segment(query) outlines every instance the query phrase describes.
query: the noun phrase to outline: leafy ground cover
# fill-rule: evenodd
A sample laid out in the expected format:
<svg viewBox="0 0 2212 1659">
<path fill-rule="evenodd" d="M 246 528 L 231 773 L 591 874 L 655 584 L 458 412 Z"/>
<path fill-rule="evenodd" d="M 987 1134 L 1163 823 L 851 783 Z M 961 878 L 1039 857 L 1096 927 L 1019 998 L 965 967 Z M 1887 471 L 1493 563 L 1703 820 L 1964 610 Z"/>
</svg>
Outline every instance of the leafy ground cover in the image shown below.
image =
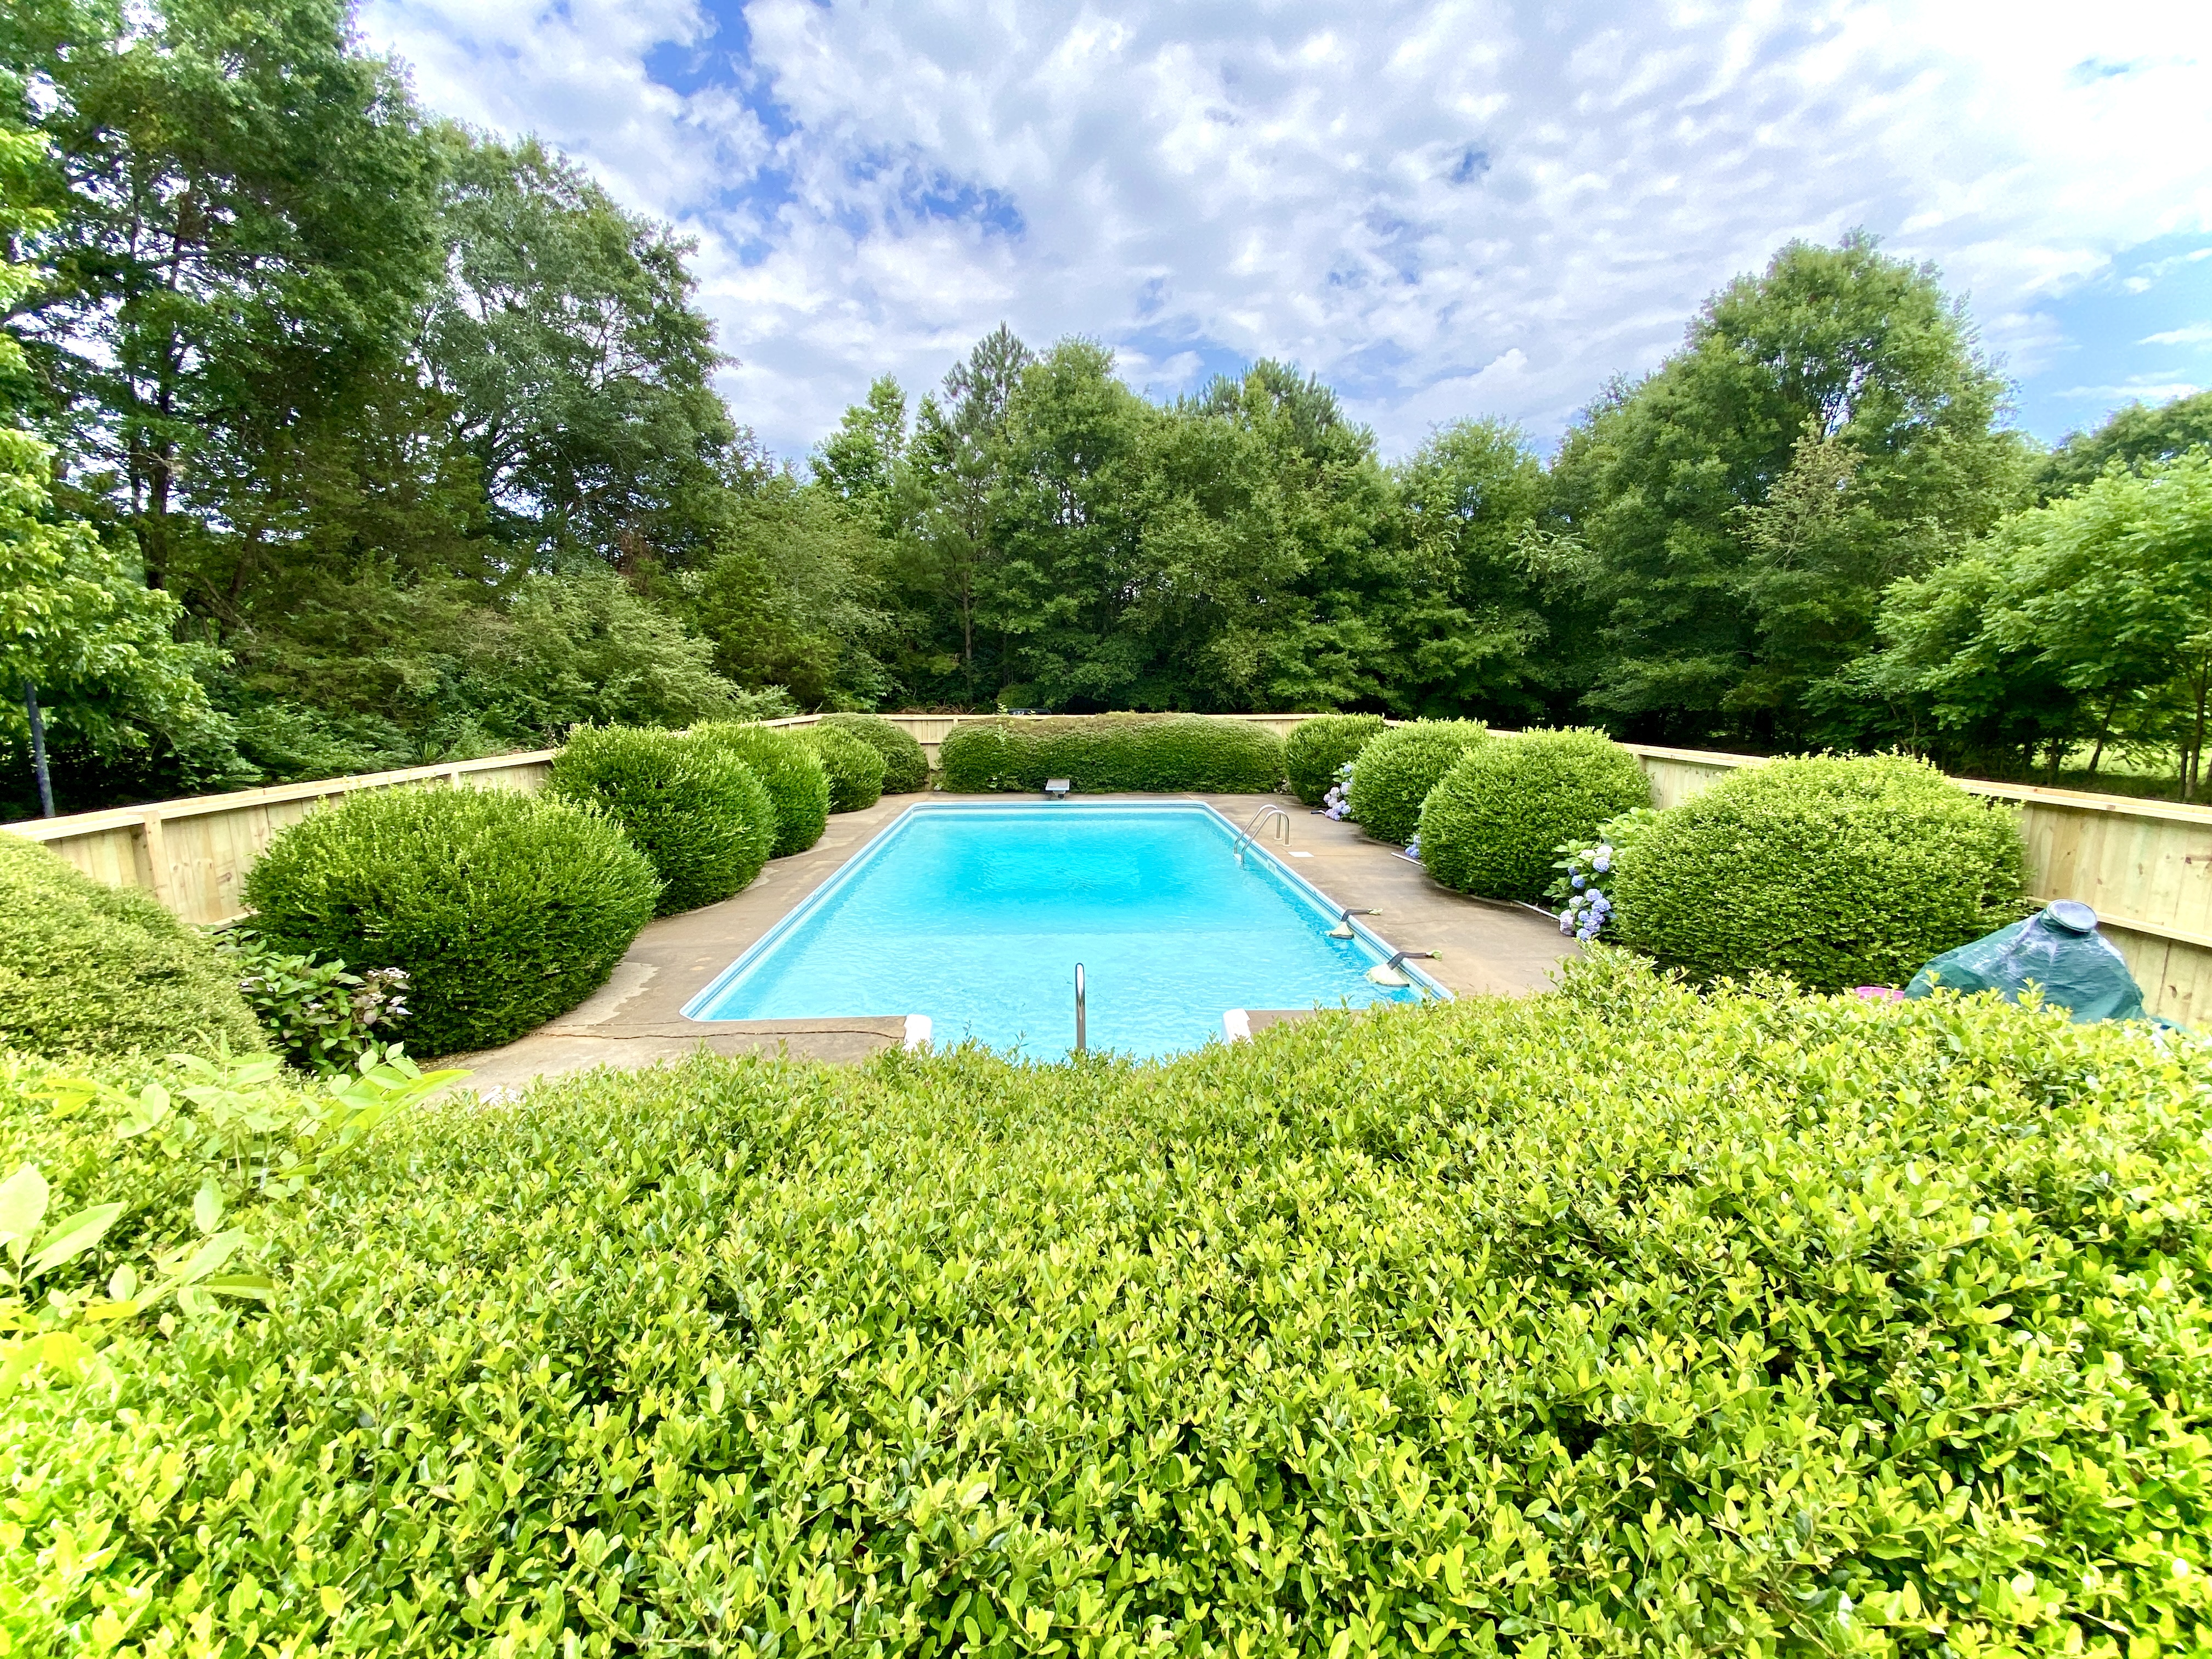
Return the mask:
<svg viewBox="0 0 2212 1659">
<path fill-rule="evenodd" d="M 270 1304 L 125 1324 L 85 1382 L 33 1370 L 0 1416 L 0 1624 L 23 1654 L 137 1643 L 173 1652 L 1298 1652 L 2150 1654 L 2207 1646 L 2212 1062 L 2148 1033 L 1945 997 L 1911 1006 L 1731 990 L 1705 999 L 1604 951 L 1553 997 L 1342 1016 L 1160 1066 L 1017 1066 L 972 1052 L 838 1069 L 745 1059 L 543 1085 L 520 1105 L 433 1107 L 386 1124 L 301 1200 L 263 1201 L 238 1221 L 276 1283 Z M 59 1119 L 23 1073 L 0 1073 L 0 1160 L 42 1156 L 64 1203 L 96 1202 L 111 1167 L 93 1111 Z"/>
</svg>

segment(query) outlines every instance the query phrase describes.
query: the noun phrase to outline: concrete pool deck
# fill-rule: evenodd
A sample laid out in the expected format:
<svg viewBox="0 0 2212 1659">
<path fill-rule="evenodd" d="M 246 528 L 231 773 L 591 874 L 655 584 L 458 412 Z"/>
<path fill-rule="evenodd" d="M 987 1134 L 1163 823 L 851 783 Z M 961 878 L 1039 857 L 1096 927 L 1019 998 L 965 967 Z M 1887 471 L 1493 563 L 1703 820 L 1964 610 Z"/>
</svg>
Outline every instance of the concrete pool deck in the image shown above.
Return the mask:
<svg viewBox="0 0 2212 1659">
<path fill-rule="evenodd" d="M 580 1006 L 512 1044 L 451 1060 L 473 1072 L 465 1087 L 484 1094 L 517 1090 L 535 1079 L 605 1066 L 629 1069 L 686 1056 L 702 1046 L 717 1054 L 772 1053 L 834 1061 L 859 1061 L 902 1042 L 903 1016 L 710 1023 L 684 1019 L 681 1008 L 744 951 L 821 885 L 903 811 L 924 799 L 1027 800 L 1030 796 L 937 797 L 916 794 L 888 796 L 871 809 L 831 817 L 823 840 L 808 852 L 771 861 L 753 884 L 728 901 L 647 923 L 604 988 Z M 1339 904 L 1381 912 L 1364 923 L 1398 950 L 1443 952 L 1420 967 L 1457 995 L 1522 995 L 1547 988 L 1553 967 L 1577 950 L 1550 920 L 1518 907 L 1468 898 L 1437 885 L 1419 866 L 1347 824 L 1315 815 L 1287 795 L 1203 795 L 1092 796 L 1093 799 L 1206 800 L 1241 827 L 1271 804 L 1291 814 L 1287 845 L 1272 825 L 1263 832 L 1264 847 Z M 1253 1029 L 1304 1014 L 1255 1009 Z"/>
</svg>

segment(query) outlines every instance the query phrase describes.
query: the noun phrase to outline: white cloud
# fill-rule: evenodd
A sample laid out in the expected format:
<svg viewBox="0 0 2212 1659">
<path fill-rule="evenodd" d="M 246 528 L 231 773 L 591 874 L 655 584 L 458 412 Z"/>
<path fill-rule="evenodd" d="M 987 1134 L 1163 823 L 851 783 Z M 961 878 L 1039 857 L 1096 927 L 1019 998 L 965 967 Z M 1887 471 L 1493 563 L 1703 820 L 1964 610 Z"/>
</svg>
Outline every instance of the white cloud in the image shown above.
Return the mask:
<svg viewBox="0 0 2212 1659">
<path fill-rule="evenodd" d="M 1213 0 L 1071 0 L 969 8 L 758 0 L 720 21 L 688 0 L 368 0 L 363 29 L 411 61 L 425 100 L 479 124 L 537 131 L 583 159 L 628 201 L 678 221 L 702 240 L 702 296 L 743 364 L 726 383 L 735 407 L 781 450 L 804 450 L 885 369 L 917 391 L 1001 318 L 1035 343 L 1082 331 L 1120 347 L 1133 383 L 1173 392 L 1224 363 L 1267 354 L 1292 358 L 1337 385 L 1395 452 L 1451 413 L 1497 413 L 1551 432 L 1613 372 L 1656 362 L 1705 295 L 1794 234 L 1826 239 L 1863 223 L 1901 252 L 1938 259 L 2017 372 L 2046 362 L 2060 343 L 2044 304 L 2145 238 L 2212 227 L 2212 7 L 2081 8 L 2005 0 L 1756 0 L 1699 8 L 1444 0 L 1358 8 L 1287 0 L 1262 9 Z"/>
<path fill-rule="evenodd" d="M 2203 323 L 2155 333 L 2144 337 L 2139 343 L 2158 345 L 2185 345 L 2212 344 L 2212 323 Z"/>
</svg>

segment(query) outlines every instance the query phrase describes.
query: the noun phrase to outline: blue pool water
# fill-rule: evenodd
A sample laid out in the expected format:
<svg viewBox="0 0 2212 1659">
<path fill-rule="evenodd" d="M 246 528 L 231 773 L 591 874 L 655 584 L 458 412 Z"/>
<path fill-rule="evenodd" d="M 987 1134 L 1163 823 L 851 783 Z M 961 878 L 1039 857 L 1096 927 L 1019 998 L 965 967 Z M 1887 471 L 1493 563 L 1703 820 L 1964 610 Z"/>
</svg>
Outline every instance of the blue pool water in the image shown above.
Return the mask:
<svg viewBox="0 0 2212 1659">
<path fill-rule="evenodd" d="M 928 805 L 912 808 L 684 1009 L 695 1019 L 740 1019 L 927 1014 L 939 1045 L 969 1037 L 1034 1057 L 1055 1058 L 1073 1046 L 1073 967 L 1086 968 L 1089 1046 L 1150 1057 L 1191 1049 L 1222 1035 L 1224 1012 L 1413 1000 L 1415 991 L 1377 987 L 1364 975 L 1384 955 L 1371 940 L 1328 938 L 1335 916 L 1316 892 L 1264 852 L 1233 860 L 1234 827 L 1205 805 Z"/>
</svg>

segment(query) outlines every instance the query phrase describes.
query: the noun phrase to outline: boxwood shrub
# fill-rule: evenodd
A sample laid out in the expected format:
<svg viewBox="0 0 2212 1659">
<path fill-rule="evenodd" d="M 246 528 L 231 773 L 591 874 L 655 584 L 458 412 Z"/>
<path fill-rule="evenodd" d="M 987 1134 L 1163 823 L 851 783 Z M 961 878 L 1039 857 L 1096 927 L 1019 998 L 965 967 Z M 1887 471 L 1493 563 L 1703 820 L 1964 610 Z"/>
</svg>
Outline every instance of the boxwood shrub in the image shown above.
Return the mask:
<svg viewBox="0 0 2212 1659">
<path fill-rule="evenodd" d="M 744 763 L 725 750 L 681 732 L 637 727 L 581 727 L 574 732 L 551 766 L 549 793 L 605 811 L 645 856 L 662 884 L 656 914 L 673 914 L 727 898 L 752 882 L 768 859 L 777 824 L 765 787 Z"/>
<path fill-rule="evenodd" d="M 830 787 L 830 812 L 836 813 L 856 811 L 875 805 L 884 793 L 884 758 L 876 748 L 849 732 L 833 727 L 819 726 L 793 728 L 794 733 L 822 760 Z"/>
<path fill-rule="evenodd" d="M 244 891 L 258 938 L 275 948 L 343 959 L 354 972 L 395 966 L 409 973 L 408 1048 L 424 1056 L 503 1044 L 574 1006 L 602 984 L 653 910 L 660 886 L 650 864 L 606 813 L 554 797 L 493 789 L 398 788 L 351 794 L 280 832 L 245 877 Z"/>
<path fill-rule="evenodd" d="M 1318 715 L 1301 721 L 1284 740 L 1285 768 L 1290 787 L 1299 800 L 1310 806 L 1318 806 L 1334 781 L 1340 766 L 1353 760 L 1371 738 L 1386 728 L 1383 717 L 1376 714 Z"/>
<path fill-rule="evenodd" d="M 1282 742 L 1256 723 L 1194 715 L 1106 714 L 964 720 L 954 726 L 940 746 L 940 765 L 945 788 L 955 791 L 1036 790 L 1051 778 L 1067 778 L 1079 792 L 1165 792 L 1269 793 L 1283 777 Z"/>
<path fill-rule="evenodd" d="M 741 758 L 765 786 L 775 813 L 777 827 L 771 856 L 782 857 L 805 851 L 817 844 L 824 831 L 830 807 L 830 785 L 827 769 L 814 750 L 783 729 L 748 723 L 710 722 L 692 727 L 691 736 Z"/>
<path fill-rule="evenodd" d="M 1478 744 L 1468 750 L 1428 795 L 1419 820 L 1421 861 L 1439 883 L 1458 890 L 1494 899 L 1534 901 L 1551 884 L 1558 847 L 1573 838 L 1587 836 L 1615 815 L 1650 804 L 1650 785 L 1632 755 L 1600 731 L 1569 729 L 1533 731 Z"/>
<path fill-rule="evenodd" d="M 1350 816 L 1373 838 L 1402 846 L 1411 841 L 1419 825 L 1421 806 L 1431 789 L 1470 747 L 1487 740 L 1486 728 L 1480 722 L 1462 720 L 1423 720 L 1390 727 L 1370 739 L 1358 754 L 1349 795 Z"/>
<path fill-rule="evenodd" d="M 894 1652 L 1687 1654 L 2198 1652 L 2212 1628 L 2212 1510 L 2203 1423 L 2212 1396 L 2212 1065 L 2202 1048 L 1947 994 L 1911 1005 L 1688 991 L 1601 952 L 1557 995 L 1321 1018 L 1164 1066 L 1014 1066 L 970 1050 L 848 1069 L 727 1059 L 542 1085 L 517 1104 L 437 1106 L 384 1127 L 305 1202 L 260 1206 L 252 1224 L 279 1283 L 271 1307 L 120 1328 L 96 1388 L 35 1374 L 0 1415 L 9 1523 L 0 1530 L 0 1610 L 22 1652 L 88 1651 L 103 1611 L 150 1652 Z M 108 1140 L 103 1125 L 47 1125 L 32 1097 L 0 1113 L 0 1157 L 32 1130 Z"/>
<path fill-rule="evenodd" d="M 2020 917 L 2025 859 L 2015 811 L 1969 796 L 1924 762 L 1899 756 L 1788 759 L 1737 771 L 1657 819 L 1617 873 L 1612 892 L 1620 939 L 1703 978 L 1762 970 L 1781 971 L 1816 989 L 1905 982 L 1926 959 Z"/>
<path fill-rule="evenodd" d="M 103 1055 L 227 1046 L 234 1052 L 259 1052 L 266 1047 L 264 1033 L 240 994 L 234 975 L 208 937 L 179 921 L 146 892 L 112 888 L 82 873 L 40 844 L 0 831 L 0 1045 L 36 1054 Z"/>
<path fill-rule="evenodd" d="M 895 794 L 921 791 L 927 781 L 929 767 L 924 749 L 908 732 L 891 721 L 877 715 L 842 712 L 823 716 L 818 726 L 839 730 L 862 739 L 884 757 L 885 766 L 882 793 Z"/>
</svg>

